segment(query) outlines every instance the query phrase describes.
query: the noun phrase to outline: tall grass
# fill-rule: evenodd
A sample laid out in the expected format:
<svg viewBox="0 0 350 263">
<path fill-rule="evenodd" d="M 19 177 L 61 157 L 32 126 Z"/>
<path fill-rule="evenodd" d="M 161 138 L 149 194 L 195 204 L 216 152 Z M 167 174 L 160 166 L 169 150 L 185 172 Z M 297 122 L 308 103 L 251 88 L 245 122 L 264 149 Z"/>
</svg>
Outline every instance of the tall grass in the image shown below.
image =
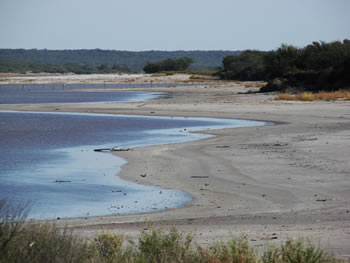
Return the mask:
<svg viewBox="0 0 350 263">
<path fill-rule="evenodd" d="M 244 87 L 247 88 L 261 88 L 261 87 L 266 85 L 268 83 L 264 82 L 258 81 L 260 82 L 255 81 L 257 82 L 244 82 Z"/>
<path fill-rule="evenodd" d="M 80 262 L 103 263 L 126 262 L 152 263 L 179 262 L 198 262 L 217 263 L 221 262 L 248 263 L 324 263 L 328 262 L 332 263 L 343 262 L 330 255 L 327 251 L 303 239 L 291 240 L 282 243 L 280 247 L 268 247 L 262 254 L 258 254 L 256 250 L 248 244 L 248 240 L 244 237 L 234 238 L 227 242 L 219 242 L 207 247 L 201 247 L 194 242 L 191 235 L 184 235 L 173 228 L 168 231 L 157 229 L 150 224 L 147 231 L 141 231 L 137 243 L 127 240 L 123 236 L 110 233 L 104 233 L 89 241 L 75 236 L 71 230 L 61 229 L 52 224 L 24 223 L 23 219 L 24 211 L 22 206 L 14 210 L 16 217 L 11 217 L 7 203 L 1 202 L 0 207 L 0 263 L 11 262 L 51 263 Z"/>
<path fill-rule="evenodd" d="M 339 99 L 350 100 L 350 92 L 348 91 L 340 91 L 328 92 L 322 91 L 317 93 L 307 92 L 298 93 L 294 95 L 287 93 L 281 93 L 277 95 L 276 100 L 305 101 L 313 101 L 318 100 L 333 101 Z"/>
<path fill-rule="evenodd" d="M 29 210 L 28 205 L 14 205 L 4 201 L 0 201 L 0 263 L 15 262 L 48 262 L 87 262 L 94 257 L 93 251 L 87 241 L 78 238 L 70 231 L 66 229 L 62 230 L 51 224 L 25 223 L 25 219 Z"/>
</svg>

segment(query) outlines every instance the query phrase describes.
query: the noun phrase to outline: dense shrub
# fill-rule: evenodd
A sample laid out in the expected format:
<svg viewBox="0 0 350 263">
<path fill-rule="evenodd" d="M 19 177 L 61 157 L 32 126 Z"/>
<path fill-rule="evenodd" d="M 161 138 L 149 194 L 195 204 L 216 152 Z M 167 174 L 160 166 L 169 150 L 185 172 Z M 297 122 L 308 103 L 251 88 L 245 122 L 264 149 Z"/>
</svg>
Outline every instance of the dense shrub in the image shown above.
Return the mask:
<svg viewBox="0 0 350 263">
<path fill-rule="evenodd" d="M 350 40 L 345 40 L 342 42 L 338 41 L 329 43 L 321 42 L 315 42 L 303 48 L 299 48 L 285 44 L 276 50 L 268 52 L 252 51 L 248 51 L 242 52 L 240 56 L 236 57 L 229 56 L 223 59 L 223 69 L 219 72 L 219 76 L 224 79 L 249 80 L 263 80 L 268 81 L 267 86 L 261 89 L 262 92 L 279 91 L 292 91 L 296 92 L 305 91 L 321 91 L 319 90 L 331 91 L 341 89 L 350 89 Z"/>
<path fill-rule="evenodd" d="M 264 63 L 264 57 L 266 54 L 266 52 L 256 51 L 252 51 L 248 50 L 243 52 L 238 56 L 228 56 L 223 59 L 223 70 L 218 73 L 220 77 L 224 79 L 247 80 L 259 80 L 264 79 L 265 66 Z"/>
<path fill-rule="evenodd" d="M 187 57 L 183 57 L 185 58 L 175 59 L 168 59 L 152 63 L 147 64 L 144 68 L 144 72 L 147 73 L 154 73 L 170 71 L 182 71 L 187 70 L 190 65 L 194 62 L 191 58 Z"/>
</svg>

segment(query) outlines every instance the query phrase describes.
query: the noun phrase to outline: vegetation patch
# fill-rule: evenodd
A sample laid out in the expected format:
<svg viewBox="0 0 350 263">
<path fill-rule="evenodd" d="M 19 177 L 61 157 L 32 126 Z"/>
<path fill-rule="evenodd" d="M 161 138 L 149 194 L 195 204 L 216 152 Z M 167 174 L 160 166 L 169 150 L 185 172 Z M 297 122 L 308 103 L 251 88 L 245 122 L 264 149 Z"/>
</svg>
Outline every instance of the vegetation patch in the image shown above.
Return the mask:
<svg viewBox="0 0 350 263">
<path fill-rule="evenodd" d="M 124 236 L 107 233 L 101 234 L 89 241 L 74 235 L 71 230 L 59 228 L 52 224 L 24 223 L 27 211 L 25 206 L 12 207 L 6 201 L 0 201 L 0 262 L 29 262 L 34 263 L 59 262 L 89 262 L 93 263 L 98 262 L 106 263 L 115 262 L 146 262 L 219 262 L 256 263 L 260 262 L 283 263 L 313 263 L 346 262 L 337 259 L 321 248 L 304 239 L 290 240 L 282 243 L 280 247 L 268 247 L 262 254 L 258 254 L 256 250 L 248 244 L 248 240 L 244 237 L 234 238 L 227 242 L 218 242 L 207 247 L 201 247 L 194 242 L 191 234 L 185 236 L 174 228 L 167 231 L 154 228 L 150 223 L 147 229 L 140 232 L 138 243 L 126 240 Z"/>
<path fill-rule="evenodd" d="M 35 62 L 26 62 L 14 60 L 2 59 L 0 57 L 0 72 L 13 73 L 19 73 L 23 74 L 30 73 L 64 73 L 87 74 L 104 74 L 108 73 L 131 72 L 127 67 L 116 64 L 111 65 L 103 64 L 99 65 L 73 64 L 65 64 L 61 65 L 57 64 L 43 64 Z"/>
<path fill-rule="evenodd" d="M 328 92 L 322 91 L 320 92 L 315 93 L 309 92 L 303 92 L 295 94 L 285 93 L 281 93 L 276 96 L 276 100 L 280 100 L 299 101 L 312 101 L 319 100 L 332 101 L 340 99 L 346 100 L 350 100 L 350 92 L 348 91 L 340 91 Z"/>
<path fill-rule="evenodd" d="M 185 73 L 196 75 L 207 76 L 215 76 L 218 72 L 218 70 L 213 70 L 204 69 L 200 70 L 191 70 Z"/>
<path fill-rule="evenodd" d="M 350 40 L 345 40 L 342 42 L 338 41 L 329 43 L 323 42 L 315 42 L 303 48 L 299 48 L 285 44 L 276 50 L 266 52 L 262 51 L 248 50 L 243 52 L 238 56 L 226 56 L 223 60 L 223 68 L 218 72 L 218 76 L 223 79 L 248 81 L 263 80 L 269 83 L 260 90 L 264 92 L 278 91 L 283 92 L 294 92 L 310 91 L 314 92 L 321 91 L 333 91 L 341 89 L 350 89 Z"/>
<path fill-rule="evenodd" d="M 48 65 L 63 65 L 68 64 L 79 65 L 96 66 L 105 64 L 110 67 L 116 64 L 129 69 L 132 72 L 142 72 L 143 67 L 147 64 L 168 59 L 177 59 L 185 57 L 190 57 L 196 62 L 191 65 L 191 70 L 214 69 L 220 67 L 223 57 L 230 55 L 238 55 L 240 51 L 136 51 L 123 51 L 111 50 L 93 49 L 89 50 L 85 49 L 75 50 L 67 50 L 13 49 L 0 49 L 0 59 L 5 59 L 9 61 L 13 61 L 37 63 Z"/>
<path fill-rule="evenodd" d="M 174 72 L 179 72 L 187 70 L 190 65 L 194 62 L 192 58 L 187 57 L 183 57 L 185 58 L 173 59 L 168 59 L 147 64 L 143 69 L 145 73 L 154 73 L 165 72 L 165 74 L 170 74 Z"/>
</svg>

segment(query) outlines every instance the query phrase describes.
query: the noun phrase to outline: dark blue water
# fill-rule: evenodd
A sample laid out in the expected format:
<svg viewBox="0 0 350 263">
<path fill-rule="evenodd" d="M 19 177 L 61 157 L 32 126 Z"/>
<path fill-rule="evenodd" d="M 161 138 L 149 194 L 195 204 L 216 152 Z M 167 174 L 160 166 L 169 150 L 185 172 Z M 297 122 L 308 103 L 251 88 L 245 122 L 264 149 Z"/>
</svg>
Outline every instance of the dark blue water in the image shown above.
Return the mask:
<svg viewBox="0 0 350 263">
<path fill-rule="evenodd" d="M 0 111 L 0 199 L 7 199 L 23 202 L 30 200 L 32 204 L 30 218 L 43 219 L 61 217 L 76 217 L 141 213 L 159 211 L 169 208 L 182 207 L 191 201 L 192 197 L 183 191 L 164 189 L 157 187 L 145 186 L 121 180 L 115 175 L 125 161 L 108 153 L 93 152 L 93 148 L 132 147 L 199 140 L 211 136 L 189 133 L 191 131 L 213 128 L 252 126 L 264 125 L 264 122 L 194 118 L 177 118 L 82 114 L 52 113 L 28 113 Z"/>
<path fill-rule="evenodd" d="M 127 87 L 129 85 L 94 85 L 91 84 L 87 85 L 0 85 L 0 104 L 27 104 L 50 103 L 75 103 L 98 102 L 111 102 L 116 101 L 120 102 L 131 101 L 139 101 L 155 99 L 166 96 L 166 94 L 157 92 L 140 92 L 120 91 L 120 88 Z M 132 87 L 147 87 L 147 86 L 136 84 Z M 108 88 L 108 91 L 103 91 L 104 88 Z"/>
</svg>

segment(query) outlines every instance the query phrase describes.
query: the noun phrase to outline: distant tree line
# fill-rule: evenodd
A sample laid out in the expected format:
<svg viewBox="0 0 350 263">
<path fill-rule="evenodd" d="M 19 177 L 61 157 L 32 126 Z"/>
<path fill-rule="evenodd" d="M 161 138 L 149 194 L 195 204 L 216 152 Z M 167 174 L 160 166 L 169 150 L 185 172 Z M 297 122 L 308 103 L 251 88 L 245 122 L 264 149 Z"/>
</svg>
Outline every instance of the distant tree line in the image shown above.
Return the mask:
<svg viewBox="0 0 350 263">
<path fill-rule="evenodd" d="M 177 59 L 185 57 L 191 57 L 195 62 L 189 66 L 191 70 L 215 69 L 221 66 L 223 57 L 231 55 L 238 55 L 240 51 L 141 51 L 137 52 L 95 49 L 89 50 L 62 50 L 14 49 L 0 49 L 0 59 L 6 59 L 11 61 L 34 62 L 47 65 L 66 65 L 64 64 L 83 65 L 95 67 L 102 65 L 107 65 L 111 67 L 116 64 L 129 69 L 132 72 L 142 72 L 144 67 L 146 64 L 168 59 Z"/>
<path fill-rule="evenodd" d="M 69 64 L 65 64 L 61 65 L 57 64 L 56 65 L 50 64 L 44 64 L 33 62 L 27 62 L 19 61 L 4 59 L 0 59 L 0 72 L 13 73 L 20 73 L 24 74 L 28 72 L 35 73 L 64 73 L 87 74 L 99 74 L 125 72 L 131 72 L 127 67 L 116 64 L 112 65 L 107 65 L 105 64 L 93 66 L 89 65 Z"/>
<path fill-rule="evenodd" d="M 187 70 L 190 65 L 194 62 L 192 58 L 186 57 L 182 58 L 176 59 L 169 59 L 158 61 L 154 63 L 150 63 L 146 65 L 143 69 L 145 73 L 152 73 L 170 71 L 182 71 Z"/>
<path fill-rule="evenodd" d="M 299 48 L 285 44 L 276 50 L 267 52 L 250 50 L 242 52 L 239 56 L 226 56 L 223 60 L 223 67 L 217 74 L 223 79 L 248 80 L 263 80 L 268 81 L 268 85 L 262 88 L 262 91 L 275 91 L 284 90 L 294 91 L 309 90 L 311 91 L 322 90 L 350 89 L 350 40 L 345 40 L 342 42 L 338 41 L 329 43 L 323 42 L 315 42 L 303 48 Z"/>
</svg>

